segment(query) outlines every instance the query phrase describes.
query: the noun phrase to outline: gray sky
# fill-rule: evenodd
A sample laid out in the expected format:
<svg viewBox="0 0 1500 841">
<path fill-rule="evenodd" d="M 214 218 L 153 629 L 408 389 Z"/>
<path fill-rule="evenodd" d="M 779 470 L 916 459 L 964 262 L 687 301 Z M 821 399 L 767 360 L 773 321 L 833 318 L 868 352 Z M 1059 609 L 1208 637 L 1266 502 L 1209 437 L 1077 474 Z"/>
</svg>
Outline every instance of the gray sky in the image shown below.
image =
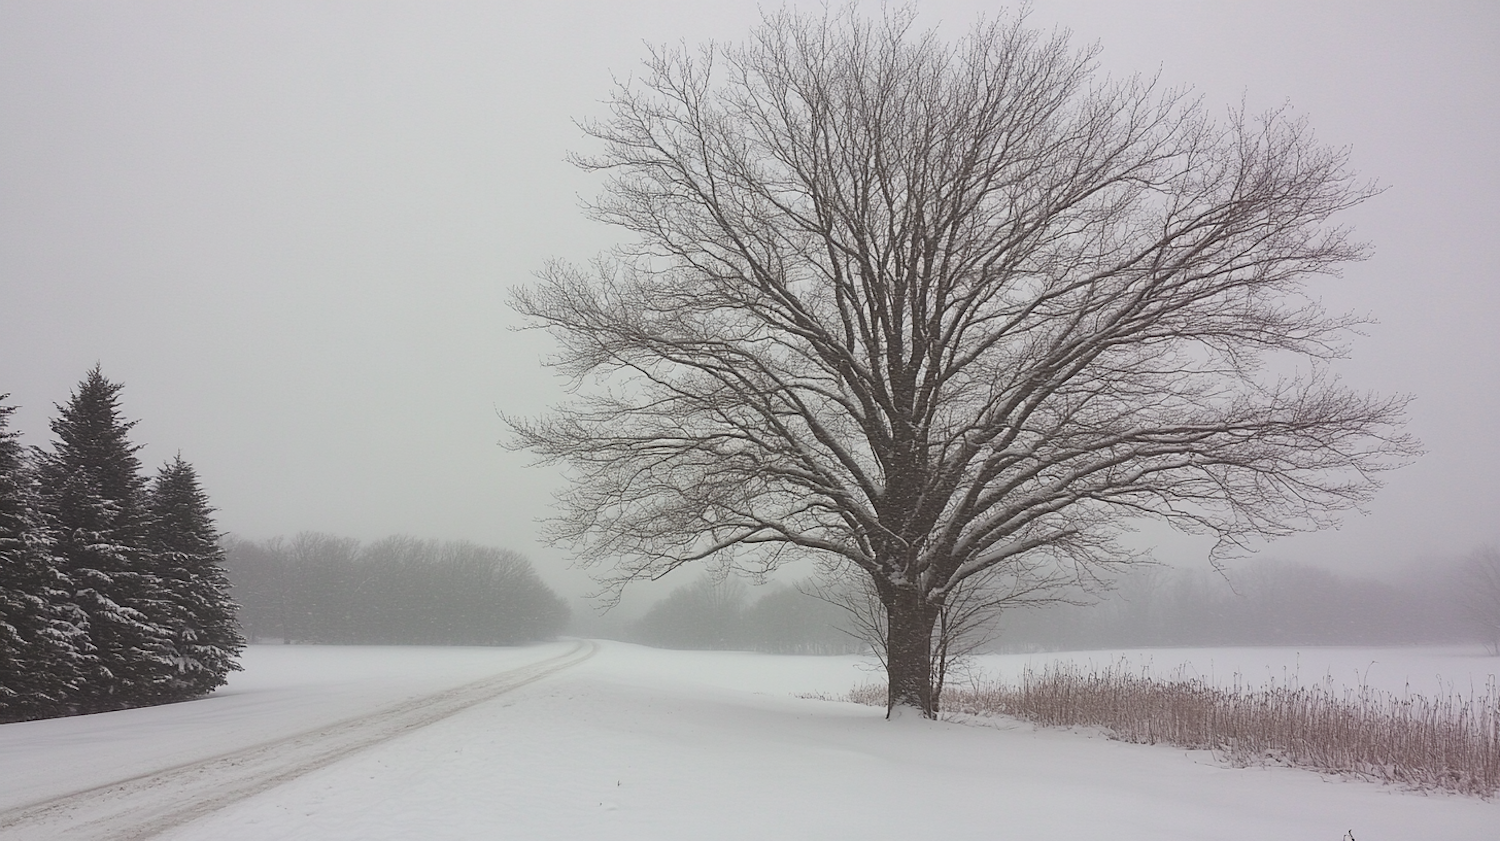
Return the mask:
<svg viewBox="0 0 1500 841">
<path fill-rule="evenodd" d="M 740 38 L 757 18 L 755 3 L 463 2 L 37 3 L 0 2 L 0 382 L 28 444 L 48 442 L 47 418 L 95 361 L 118 382 L 149 466 L 180 452 L 198 467 L 226 529 L 255 539 L 310 529 L 370 539 L 394 533 L 504 545 L 530 554 L 549 581 L 574 593 L 587 585 L 560 552 L 536 544 L 536 519 L 546 515 L 556 477 L 495 445 L 505 434 L 495 410 L 533 415 L 562 396 L 561 384 L 540 366 L 547 337 L 514 331 L 504 295 L 554 255 L 582 260 L 610 244 L 614 234 L 582 219 L 577 204 L 597 183 L 564 163 L 564 152 L 590 150 L 571 120 L 597 113 L 614 75 L 629 75 L 649 42 Z M 1339 370 L 1356 387 L 1415 394 L 1410 429 L 1424 440 L 1428 455 L 1395 475 L 1365 516 L 1351 515 L 1341 530 L 1280 540 L 1262 554 L 1346 569 L 1380 570 L 1500 542 L 1500 276 L 1500 3 L 1090 2 L 1035 2 L 1033 25 L 1071 27 L 1079 41 L 1102 41 L 1108 71 L 1157 73 L 1166 85 L 1193 85 L 1215 108 L 1245 100 L 1253 111 L 1290 102 L 1329 144 L 1352 145 L 1354 166 L 1390 189 L 1344 219 L 1376 247 L 1374 258 L 1314 287 L 1330 309 L 1365 311 L 1379 320 Z M 959 30 L 989 3 L 917 2 L 923 23 Z M 1201 561 L 1202 543 L 1169 540 L 1161 554 L 1173 562 Z"/>
</svg>

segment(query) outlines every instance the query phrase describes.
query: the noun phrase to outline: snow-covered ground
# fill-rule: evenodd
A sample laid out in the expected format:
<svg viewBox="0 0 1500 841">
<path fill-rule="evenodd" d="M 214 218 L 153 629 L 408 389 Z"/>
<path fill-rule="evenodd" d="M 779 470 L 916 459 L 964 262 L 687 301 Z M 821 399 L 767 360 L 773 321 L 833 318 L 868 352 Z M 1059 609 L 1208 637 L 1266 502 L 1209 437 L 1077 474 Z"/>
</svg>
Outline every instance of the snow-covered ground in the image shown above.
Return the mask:
<svg viewBox="0 0 1500 841">
<path fill-rule="evenodd" d="M 570 653 L 575 664 L 532 683 L 484 684 L 494 696 L 436 722 L 372 736 L 370 746 L 286 779 L 159 835 L 175 841 L 298 839 L 789 839 L 980 838 L 1219 839 L 1356 839 L 1494 839 L 1500 836 L 1500 803 L 1449 795 L 1426 795 L 1286 768 L 1227 769 L 1205 754 L 1009 724 L 995 728 L 915 721 L 885 722 L 880 709 L 795 697 L 800 693 L 838 694 L 876 677 L 858 657 L 786 657 L 741 653 L 662 651 L 608 641 L 593 648 L 565 642 L 515 649 L 256 646 L 246 653 L 245 668 L 224 690 L 203 701 L 68 719 L 0 726 L 0 827 L 19 807 L 174 766 L 186 766 L 212 782 L 223 767 L 191 764 L 341 722 L 376 721 L 374 713 L 461 685 Z M 1129 661 L 1168 675 L 1182 663 L 1215 678 L 1334 680 L 1432 694 L 1439 686 L 1483 686 L 1498 664 L 1474 652 L 1391 649 L 1219 649 L 1128 652 Z M 980 658 L 982 667 L 1002 676 L 1055 659 L 1054 654 Z M 1092 651 L 1071 658 L 1108 666 L 1119 655 Z M 11 826 L 0 838 L 36 838 L 36 827 Z"/>
<path fill-rule="evenodd" d="M 1482 695 L 1500 667 L 1500 659 L 1486 655 L 1482 647 L 1241 647 L 1094 651 L 1016 655 L 985 655 L 973 658 L 978 679 L 1017 680 L 1028 666 L 1035 671 L 1062 660 L 1089 670 L 1120 667 L 1166 679 L 1201 679 L 1218 686 L 1308 685 L 1331 683 L 1336 689 L 1368 687 L 1398 695 L 1423 695 L 1433 698 L 1449 695 Z"/>
</svg>

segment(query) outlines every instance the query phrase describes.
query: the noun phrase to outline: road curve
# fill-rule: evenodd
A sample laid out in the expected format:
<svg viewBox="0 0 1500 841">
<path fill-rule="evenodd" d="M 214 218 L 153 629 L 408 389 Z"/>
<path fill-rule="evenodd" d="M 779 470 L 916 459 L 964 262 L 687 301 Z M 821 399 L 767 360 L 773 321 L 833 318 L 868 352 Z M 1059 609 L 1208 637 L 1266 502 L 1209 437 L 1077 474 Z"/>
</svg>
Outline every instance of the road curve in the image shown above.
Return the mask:
<svg viewBox="0 0 1500 841">
<path fill-rule="evenodd" d="M 428 696 L 413 699 L 379 711 L 237 751 L 0 812 L 0 839 L 7 841 L 47 841 L 64 838 L 74 841 L 133 841 L 144 840 L 336 762 L 355 753 L 439 721 L 468 708 L 581 663 L 597 653 L 597 643 L 579 640 L 574 648 L 559 655 Z"/>
</svg>

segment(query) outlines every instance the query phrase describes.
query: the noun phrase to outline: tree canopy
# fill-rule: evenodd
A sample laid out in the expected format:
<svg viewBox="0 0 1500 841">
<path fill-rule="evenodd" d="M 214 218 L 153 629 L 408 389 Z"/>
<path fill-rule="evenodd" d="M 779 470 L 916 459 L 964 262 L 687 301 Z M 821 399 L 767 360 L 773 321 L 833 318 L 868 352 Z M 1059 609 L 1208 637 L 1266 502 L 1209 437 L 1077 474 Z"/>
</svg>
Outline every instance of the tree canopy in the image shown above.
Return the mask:
<svg viewBox="0 0 1500 841">
<path fill-rule="evenodd" d="M 743 43 L 653 49 L 642 71 L 615 88 L 607 117 L 584 125 L 603 150 L 577 163 L 606 177 L 591 214 L 626 234 L 618 249 L 586 266 L 556 260 L 514 295 L 514 307 L 560 342 L 554 366 L 576 380 L 577 396 L 543 419 L 513 421 L 517 444 L 570 469 L 553 536 L 572 545 L 615 586 L 708 558 L 763 573 L 797 557 L 818 557 L 830 574 L 865 576 L 885 609 L 891 704 L 932 714 L 932 627 L 946 602 L 980 581 L 1019 598 L 1088 580 L 1139 557 L 1118 539 L 1142 517 L 1216 538 L 1215 558 L 1258 538 L 1325 526 L 1374 493 L 1378 474 L 1414 456 L 1417 444 L 1400 430 L 1405 399 L 1356 392 L 1330 372 L 1358 318 L 1324 312 L 1306 285 L 1367 253 L 1333 217 L 1379 192 L 1348 169 L 1348 151 L 1319 145 L 1307 123 L 1286 110 L 1214 118 L 1200 100 L 1140 78 L 1102 79 L 1094 54 L 1015 18 L 981 21 L 951 43 L 897 10 L 869 20 L 852 8 L 824 13 L 770 12 Z"/>
</svg>

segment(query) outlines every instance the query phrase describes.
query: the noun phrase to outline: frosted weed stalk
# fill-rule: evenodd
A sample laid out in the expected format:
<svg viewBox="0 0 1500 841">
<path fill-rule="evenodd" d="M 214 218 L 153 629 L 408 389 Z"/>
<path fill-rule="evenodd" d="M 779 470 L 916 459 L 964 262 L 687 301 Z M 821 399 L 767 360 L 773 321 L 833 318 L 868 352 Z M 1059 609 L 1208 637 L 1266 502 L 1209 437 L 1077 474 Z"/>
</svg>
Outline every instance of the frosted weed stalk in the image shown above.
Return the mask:
<svg viewBox="0 0 1500 841">
<path fill-rule="evenodd" d="M 1310 687 L 1286 685 L 1255 688 L 1244 685 L 1238 675 L 1230 688 L 1220 688 L 1200 679 L 1165 679 L 1129 671 L 1123 665 L 1085 670 L 1073 664 L 1053 664 L 1038 672 L 1027 668 L 1018 685 L 994 683 L 948 688 L 942 697 L 943 712 L 1011 716 L 1051 727 L 1097 727 L 1120 741 L 1212 750 L 1231 765 L 1280 764 L 1325 772 L 1356 775 L 1425 790 L 1445 790 L 1488 798 L 1500 791 L 1500 693 L 1492 676 L 1483 689 L 1433 699 L 1408 693 L 1400 696 L 1365 686 L 1338 692 L 1330 679 Z M 847 700 L 883 705 L 884 695 L 856 688 Z"/>
</svg>

